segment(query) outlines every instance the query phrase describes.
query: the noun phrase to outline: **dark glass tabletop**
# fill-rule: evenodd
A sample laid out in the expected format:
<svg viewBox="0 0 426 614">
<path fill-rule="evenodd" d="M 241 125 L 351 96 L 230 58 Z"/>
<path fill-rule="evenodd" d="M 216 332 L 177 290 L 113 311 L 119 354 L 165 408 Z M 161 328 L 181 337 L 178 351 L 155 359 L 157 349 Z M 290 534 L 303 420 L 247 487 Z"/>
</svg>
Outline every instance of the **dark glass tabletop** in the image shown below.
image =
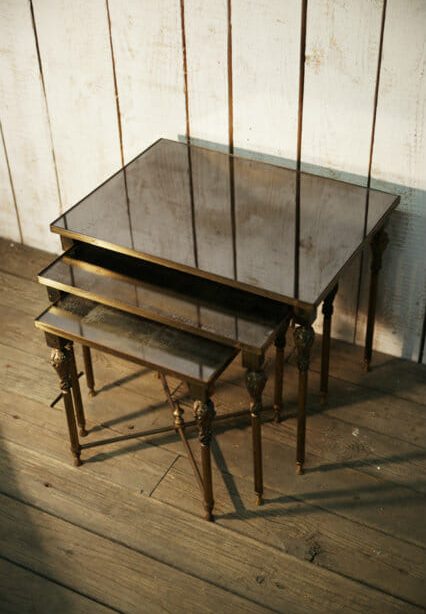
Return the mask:
<svg viewBox="0 0 426 614">
<path fill-rule="evenodd" d="M 161 139 L 50 225 L 53 231 L 68 237 L 155 262 L 291 303 L 298 301 L 309 304 L 318 304 L 337 279 L 351 259 L 363 246 L 371 234 L 381 226 L 400 200 L 395 195 L 293 170 L 192 145 Z"/>
<path fill-rule="evenodd" d="M 36 327 L 46 332 L 90 346 L 174 375 L 179 378 L 198 383 L 209 383 L 214 381 L 237 355 L 237 350 L 197 336 L 95 302 L 71 295 L 67 295 L 46 309 L 35 321 Z"/>
</svg>

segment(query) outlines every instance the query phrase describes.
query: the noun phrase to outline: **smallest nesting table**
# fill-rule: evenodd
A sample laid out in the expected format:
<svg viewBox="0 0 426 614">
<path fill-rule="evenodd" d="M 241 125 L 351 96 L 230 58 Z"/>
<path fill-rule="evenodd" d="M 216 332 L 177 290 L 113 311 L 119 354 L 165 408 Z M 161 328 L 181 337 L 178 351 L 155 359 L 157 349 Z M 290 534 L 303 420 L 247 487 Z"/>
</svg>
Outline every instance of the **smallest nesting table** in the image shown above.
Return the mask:
<svg viewBox="0 0 426 614">
<path fill-rule="evenodd" d="M 72 454 L 76 465 L 81 465 L 81 453 L 84 449 L 144 436 L 150 436 L 176 429 L 183 440 L 203 494 L 206 518 L 212 521 L 213 497 L 210 451 L 212 424 L 215 413 L 214 403 L 211 398 L 215 381 L 238 353 L 236 349 L 171 328 L 85 299 L 68 295 L 46 309 L 36 320 L 36 326 L 45 332 L 47 343 L 52 349 L 51 362 L 59 377 L 63 395 Z M 150 368 L 159 372 L 167 397 L 173 408 L 174 425 L 81 444 L 77 429 L 76 418 L 82 437 L 87 434 L 84 414 L 73 349 L 73 341 L 120 357 Z M 177 402 L 172 399 L 165 375 L 173 375 L 188 385 L 190 394 L 194 401 L 194 422 L 185 424 L 182 410 Z M 185 436 L 185 427 L 198 426 L 202 469 L 200 474 Z"/>
</svg>

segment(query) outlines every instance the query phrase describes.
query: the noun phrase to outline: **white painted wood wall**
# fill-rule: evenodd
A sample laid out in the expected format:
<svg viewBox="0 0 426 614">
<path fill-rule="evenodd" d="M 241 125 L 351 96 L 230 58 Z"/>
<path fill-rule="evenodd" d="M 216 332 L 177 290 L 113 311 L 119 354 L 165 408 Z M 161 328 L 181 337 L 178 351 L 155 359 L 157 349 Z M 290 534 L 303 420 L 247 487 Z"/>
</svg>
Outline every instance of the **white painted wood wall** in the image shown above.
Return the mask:
<svg viewBox="0 0 426 614">
<path fill-rule="evenodd" d="M 49 233 L 48 223 L 159 136 L 214 142 L 239 152 L 251 152 L 296 167 L 299 123 L 302 119 L 300 163 L 303 168 L 400 193 L 402 203 L 390 224 L 391 243 L 385 258 L 377 320 L 376 349 L 426 363 L 426 349 L 421 347 L 426 308 L 426 0 L 313 0 L 308 0 L 305 17 L 301 0 L 0 0 L 0 236 L 47 250 L 59 251 L 58 239 Z M 361 344 L 364 333 L 369 260 L 367 256 L 355 262 L 342 284 L 337 302 L 334 335 Z M 306 26 L 304 105 L 299 107 L 299 67 L 302 21 Z"/>
</svg>

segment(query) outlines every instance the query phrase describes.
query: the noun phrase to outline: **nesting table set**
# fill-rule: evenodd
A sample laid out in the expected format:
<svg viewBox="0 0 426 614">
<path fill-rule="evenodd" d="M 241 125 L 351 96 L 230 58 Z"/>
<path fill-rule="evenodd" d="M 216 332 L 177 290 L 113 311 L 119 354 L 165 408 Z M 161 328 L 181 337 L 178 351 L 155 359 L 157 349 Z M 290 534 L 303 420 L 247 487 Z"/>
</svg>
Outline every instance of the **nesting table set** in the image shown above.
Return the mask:
<svg viewBox="0 0 426 614">
<path fill-rule="evenodd" d="M 180 435 L 203 495 L 206 519 L 213 520 L 213 494 L 210 449 L 214 421 L 248 413 L 240 411 L 217 417 L 212 397 L 217 379 L 240 352 L 250 401 L 255 494 L 261 504 L 263 492 L 261 424 L 262 416 L 262 393 L 266 383 L 264 356 L 270 344 L 276 347 L 273 418 L 278 423 L 282 418 L 284 347 L 289 321 L 294 320 L 294 337 L 299 377 L 296 467 L 302 473 L 305 454 L 306 397 L 310 350 L 314 340 L 313 323 L 320 303 L 324 314 L 321 374 L 321 400 L 327 397 L 331 320 L 338 281 L 352 260 L 370 242 L 372 249 L 370 294 L 364 363 L 368 369 L 371 358 L 378 275 L 387 241 L 384 225 L 399 200 L 397 196 L 193 145 L 160 139 L 53 223 L 50 230 L 60 235 L 65 252 L 39 274 L 39 281 L 47 287 L 50 306 L 35 320 L 52 350 L 51 362 L 59 377 L 74 462 L 78 465 L 85 449 L 174 430 Z M 172 413 L 172 426 L 80 443 L 86 432 L 84 409 L 72 344 L 81 343 L 89 392 L 95 394 L 91 347 L 157 370 Z M 169 389 L 169 374 L 185 383 L 194 402 L 194 420 L 185 421 L 182 406 Z M 196 462 L 185 433 L 188 428 L 197 428 L 201 450 L 201 470 Z"/>
</svg>

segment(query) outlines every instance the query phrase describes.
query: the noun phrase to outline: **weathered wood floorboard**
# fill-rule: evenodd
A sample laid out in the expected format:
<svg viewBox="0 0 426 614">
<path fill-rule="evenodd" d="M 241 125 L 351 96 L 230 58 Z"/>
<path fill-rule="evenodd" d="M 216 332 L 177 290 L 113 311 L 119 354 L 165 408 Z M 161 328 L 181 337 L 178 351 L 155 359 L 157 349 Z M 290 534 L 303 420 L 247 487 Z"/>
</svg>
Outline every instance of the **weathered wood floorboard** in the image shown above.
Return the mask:
<svg viewBox="0 0 426 614">
<path fill-rule="evenodd" d="M 362 524 L 356 527 L 357 540 L 347 539 L 353 532 L 353 524 L 344 518 L 346 509 L 353 507 L 353 492 L 347 492 L 342 488 L 341 493 L 331 492 L 330 485 L 317 481 L 310 486 L 314 491 L 309 494 L 312 505 L 303 503 L 304 493 L 302 481 L 293 474 L 292 467 L 293 448 L 287 448 L 288 463 L 275 462 L 273 469 L 278 474 L 288 474 L 289 485 L 286 490 L 278 487 L 271 499 L 283 502 L 287 501 L 291 509 L 298 508 L 298 517 L 316 518 L 305 537 L 300 536 L 299 529 L 295 529 L 293 517 L 288 518 L 283 509 L 284 532 L 281 540 L 288 552 L 302 558 L 308 557 L 313 533 L 324 536 L 327 544 L 321 548 L 327 552 L 333 552 L 333 557 L 326 560 L 325 567 L 340 570 L 343 562 L 344 573 L 368 582 L 378 577 L 380 586 L 384 583 L 388 590 L 392 591 L 396 580 L 401 573 L 400 556 L 404 555 L 408 560 L 414 558 L 411 550 L 415 547 L 389 536 L 390 542 L 397 544 L 389 551 L 388 536 L 384 536 L 380 527 L 375 532 Z M 30 449 L 42 449 L 44 455 L 68 463 L 69 457 L 66 442 L 65 422 L 61 411 L 47 409 L 36 401 L 27 401 L 17 393 L 5 392 L 0 403 L 0 414 L 2 418 L 2 435 L 5 439 L 19 443 Z M 125 445 L 107 447 L 100 453 L 95 451 L 92 462 L 87 462 L 81 470 L 124 486 L 132 493 L 149 492 L 156 480 L 167 485 L 165 492 L 169 496 L 169 475 L 159 481 L 158 461 L 155 454 L 157 448 L 145 445 L 138 440 Z M 223 469 L 233 472 L 233 476 L 218 477 L 216 483 L 237 479 L 247 501 L 253 503 L 251 471 L 251 460 L 247 443 L 249 433 L 246 428 L 242 433 L 243 439 L 237 439 L 235 430 L 219 435 L 215 457 L 220 459 L 217 451 L 221 450 L 228 466 L 221 464 Z M 176 500 L 175 505 L 186 507 L 187 501 L 179 493 L 180 481 L 176 480 L 170 491 Z M 181 449 L 175 435 L 163 440 L 164 445 L 178 453 Z M 367 495 L 362 492 L 357 495 L 359 505 L 371 505 Z M 375 516 L 382 517 L 383 513 L 373 501 L 373 509 L 366 520 Z M 199 516 L 201 504 L 198 491 L 194 508 L 189 509 Z M 253 537 L 262 541 L 265 534 L 265 526 L 259 531 L 252 532 Z M 186 466 L 187 474 L 185 478 L 196 489 L 190 467 Z M 268 506 L 256 511 L 257 515 L 269 519 Z M 274 510 L 268 532 L 273 536 L 276 523 Z M 246 480 L 234 477 L 241 474 L 241 467 L 245 468 Z M 265 459 L 271 459 L 269 444 L 265 449 Z M 121 391 L 121 397 L 127 401 L 129 391 Z M 279 453 L 280 458 L 286 446 L 282 444 Z M 164 490 L 160 487 L 160 494 L 156 491 L 155 496 L 159 496 Z M 393 568 L 393 573 L 387 573 L 389 566 Z M 333 537 L 330 537 L 330 527 L 333 527 Z M 396 559 L 392 551 L 400 553 Z M 175 467 L 169 473 L 174 476 Z M 371 561 L 372 565 L 366 565 L 366 561 Z M 408 582 L 400 586 L 409 587 Z M 177 465 L 182 467 L 183 459 Z M 340 550 L 343 556 L 336 556 Z M 361 564 L 353 564 L 359 559 Z"/>
<path fill-rule="evenodd" d="M 426 607 L 424 584 L 426 557 L 425 549 L 402 541 L 390 535 L 349 520 L 318 507 L 314 498 L 311 504 L 270 488 L 265 488 L 265 505 L 261 508 L 256 507 L 251 483 L 237 476 L 214 473 L 214 479 L 217 523 L 283 550 L 296 557 L 375 587 L 413 603 Z M 152 496 L 195 515 L 199 509 L 201 498 L 193 480 L 187 460 L 181 457 L 173 466 L 154 492 Z"/>
<path fill-rule="evenodd" d="M 49 462 L 44 456 L 22 448 L 14 443 L 2 442 L 3 453 L 0 457 L 3 478 L 0 483 L 0 489 L 14 497 L 22 497 L 22 491 L 27 502 L 63 519 L 72 519 L 73 523 L 113 540 L 204 580 L 227 589 L 276 611 L 320 611 L 336 612 L 350 603 L 349 610 L 362 612 L 364 608 L 379 612 L 385 603 L 389 611 L 403 611 L 407 605 L 381 594 L 335 574 L 332 586 L 326 571 L 303 560 L 294 559 L 281 549 L 268 546 L 268 540 L 250 539 L 242 532 L 229 531 L 227 524 L 208 525 L 198 516 L 193 518 L 171 506 L 165 506 L 151 498 L 138 496 L 115 485 L 58 462 Z M 416 552 L 409 560 L 421 566 L 421 552 Z M 420 578 L 414 573 L 410 575 L 411 589 L 419 582 Z M 5 471 L 10 459 L 14 459 L 13 472 Z M 247 486 L 243 484 L 243 496 L 247 498 Z"/>
<path fill-rule="evenodd" d="M 35 279 L 39 271 L 50 263 L 55 256 L 51 253 L 47 252 L 20 244 L 14 243 L 6 239 L 0 238 L 0 270 L 24 279 L 31 280 Z"/>
<path fill-rule="evenodd" d="M 38 573 L 42 573 L 55 581 L 124 612 L 140 612 L 143 603 L 148 604 L 150 613 L 170 611 L 170 604 L 178 604 L 182 611 L 190 611 L 211 612 L 210 604 L 214 602 L 220 612 L 266 612 L 267 609 L 180 571 L 110 539 L 106 539 L 45 512 L 4 495 L 0 495 L 0 548 L 5 557 Z"/>
<path fill-rule="evenodd" d="M 59 410 L 49 410 L 35 401 L 23 403 L 23 399 L 19 394 L 4 393 L 2 406 L 3 418 L 3 433 L 6 438 L 18 441 L 31 448 L 40 442 L 44 453 L 68 462 L 68 452 L 64 443 L 66 439 L 64 419 Z M 388 590 L 393 590 L 395 577 L 391 575 L 392 583 L 380 567 L 384 560 L 389 567 L 389 556 L 385 547 L 386 541 L 380 533 L 369 531 L 364 527 L 357 528 L 358 540 L 354 543 L 348 543 L 344 536 L 352 534 L 350 524 L 329 515 L 320 510 L 306 509 L 306 514 L 310 516 L 314 511 L 319 518 L 316 525 L 317 534 L 328 535 L 329 527 L 340 523 L 340 530 L 334 529 L 338 535 L 326 543 L 326 551 L 333 551 L 337 561 L 341 560 L 336 554 L 343 539 L 345 555 L 351 554 L 346 560 L 342 551 L 342 560 L 353 561 L 354 557 L 364 559 L 364 563 L 357 566 L 351 565 L 349 571 L 354 577 L 361 572 L 361 579 L 367 582 L 373 578 L 384 578 Z M 140 443 L 132 442 L 129 446 L 109 448 L 94 457 L 103 462 L 87 463 L 84 469 L 131 488 L 134 493 L 145 484 L 151 469 L 147 451 L 139 459 L 139 465 L 134 465 L 134 455 L 128 452 L 144 446 Z M 309 557 L 309 552 L 312 547 L 312 534 L 310 533 L 304 543 L 294 535 L 294 528 L 290 526 L 290 533 L 285 542 L 291 544 L 288 551 L 298 556 Z M 381 557 L 376 557 L 380 572 L 375 571 L 376 561 L 370 566 L 366 566 L 365 561 L 374 556 L 374 551 L 382 553 Z M 400 553 L 408 547 L 400 541 L 394 550 Z M 251 496 L 251 475 L 245 488 L 247 497 Z M 125 399 L 127 407 L 129 391 L 116 391 Z M 258 532 L 254 531 L 254 536 L 263 539 L 265 528 Z M 179 482 L 175 486 L 174 496 L 179 502 Z M 398 562 L 393 564 L 397 576 L 401 570 Z M 197 499 L 195 514 L 199 515 L 200 503 Z M 277 493 L 273 498 L 284 499 L 284 494 Z M 109 395 L 105 395 L 104 399 L 108 402 L 114 391 Z M 334 564 L 329 567 L 339 569 L 339 565 Z M 410 583 L 406 582 L 401 586 L 410 587 Z M 410 560 L 413 556 L 408 552 L 406 556 Z M 293 500 L 294 506 L 302 503 Z M 247 467 L 252 466 L 248 457 Z M 235 442 L 232 438 L 231 446 L 235 447 Z M 225 458 L 229 459 L 229 454 L 225 452 Z M 274 534 L 274 530 L 270 528 L 268 532 Z M 337 504 L 341 505 L 341 500 L 337 499 Z M 220 441 L 223 448 L 223 436 Z M 192 475 L 188 477 L 192 484 Z M 265 507 L 263 511 L 269 517 Z M 143 467 L 140 471 L 135 467 Z M 273 526 L 277 524 L 274 518 Z M 290 456 L 294 452 L 289 450 Z M 136 477 L 135 484 L 132 477 Z M 302 510 L 299 515 L 304 515 Z"/>
<path fill-rule="evenodd" d="M 406 443 L 396 442 L 372 431 L 361 431 L 361 438 L 352 435 L 358 427 L 341 423 L 326 416 L 311 416 L 308 422 L 308 469 L 312 468 L 310 475 L 298 480 L 293 480 L 294 445 L 295 433 L 294 420 L 287 421 L 278 428 L 268 425 L 264 428 L 265 444 L 265 483 L 274 488 L 300 498 L 305 498 L 323 508 L 379 530 L 386 530 L 403 539 L 417 544 L 424 543 L 425 535 L 424 524 L 416 522 L 418 511 L 424 504 L 424 498 L 396 485 L 424 491 L 424 450 Z M 130 428 L 142 429 L 169 423 L 169 414 L 162 399 L 155 404 L 136 397 L 123 396 L 123 391 L 116 391 L 101 395 L 88 405 L 88 416 L 98 423 L 96 416 L 116 431 L 124 434 Z M 224 432 L 221 439 L 229 471 L 251 480 L 250 434 L 247 428 L 243 434 L 234 431 Z M 35 377 L 39 380 L 39 394 L 43 386 L 44 393 L 37 399 L 47 403 L 54 378 L 48 366 L 32 364 L 6 370 L 15 379 L 11 387 L 27 394 Z M 145 384 L 144 392 L 153 398 L 161 393 L 158 381 L 148 372 L 141 378 Z M 244 395 L 237 386 L 229 386 L 225 405 L 234 406 Z M 174 436 L 168 436 L 161 441 L 177 455 L 182 452 Z M 112 455 L 122 455 L 127 450 L 135 449 L 135 443 L 123 448 L 116 448 Z M 125 397 L 127 419 L 122 422 L 120 408 Z M 407 511 L 397 504 L 401 500 L 413 502 Z M 291 470 L 283 473 L 281 466 L 288 466 Z M 371 474 L 366 480 L 359 472 Z M 348 481 L 352 486 L 352 492 L 347 489 Z M 321 494 L 322 489 L 327 491 L 327 497 Z M 240 440 L 237 448 L 235 440 L 238 436 Z M 47 382 L 43 374 L 47 368 Z M 13 354 L 21 355 L 16 349 Z M 385 501 L 388 506 L 382 510 Z"/>
<path fill-rule="evenodd" d="M 45 455 L 66 463 L 71 463 L 64 412 L 47 408 L 45 404 L 27 399 L 18 394 L 5 390 L 0 397 L 0 436 L 18 442 L 31 449 L 42 450 Z M 133 440 L 118 446 L 103 448 L 96 448 L 83 454 L 85 471 L 98 475 L 113 482 L 123 485 L 136 492 L 150 493 L 176 459 L 178 455 L 158 446 L 153 446 L 140 440 Z"/>
<path fill-rule="evenodd" d="M 333 554 L 324 558 L 323 554 L 316 562 L 332 570 L 337 570 L 374 584 L 373 579 L 392 592 L 396 580 L 404 573 L 403 595 L 407 598 L 414 591 L 411 582 L 421 582 L 422 557 L 424 553 L 412 546 L 361 525 L 356 529 L 356 539 L 351 538 L 353 531 L 351 522 L 287 496 L 281 492 L 270 494 L 270 500 L 276 500 L 275 509 L 271 510 L 268 505 L 260 510 L 253 507 L 252 481 L 228 476 L 216 479 L 219 522 L 234 510 L 219 504 L 224 495 L 222 481 L 238 480 L 238 491 L 251 508 L 254 515 L 249 527 L 243 522 L 237 522 L 240 532 L 250 535 L 261 542 L 265 541 L 265 535 L 269 535 L 271 545 L 279 544 L 279 548 L 302 559 L 309 559 L 314 542 L 324 551 Z M 22 411 L 27 406 L 18 395 L 7 394 L 1 407 L 3 448 L 16 449 L 8 441 L 21 443 L 28 451 L 13 455 L 15 467 L 20 468 L 24 458 L 30 455 L 30 449 L 41 449 L 47 465 L 51 467 L 53 460 L 68 461 L 68 452 L 63 444 L 66 438 L 63 416 L 57 412 L 47 415 L 50 421 L 46 422 L 46 411 L 35 402 L 29 404 L 29 412 Z M 125 485 L 127 498 L 138 495 L 143 488 L 149 468 L 149 458 L 140 458 L 137 471 L 133 463 L 133 455 L 120 448 L 119 469 L 115 469 L 111 446 L 103 454 L 100 463 L 87 463 L 79 470 L 68 469 L 74 477 L 72 496 L 76 497 L 80 495 L 78 484 L 89 477 L 107 480 L 113 484 Z M 169 475 L 162 479 L 167 486 L 165 492 L 186 508 L 188 501 L 180 492 L 180 480 L 169 484 Z M 201 506 L 198 491 L 188 499 L 193 502 L 189 509 L 199 517 Z M 182 481 L 196 488 L 188 465 Z M 46 468 L 40 468 L 40 487 L 44 481 L 50 482 Z M 410 561 L 410 572 L 401 569 L 401 556 Z M 281 530 L 277 532 L 277 514 L 280 514 Z M 92 509 L 99 509 L 99 501 L 94 501 Z M 413 562 L 420 557 L 419 571 Z M 243 508 L 241 518 L 245 520 L 245 512 Z M 28 485 L 22 491 L 28 494 Z M 236 525 L 235 517 L 231 527 Z M 293 510 L 297 510 L 295 519 Z M 280 508 L 287 501 L 287 505 Z"/>
<path fill-rule="evenodd" d="M 0 558 L 0 579 L 1 613 L 6 614 L 42 614 L 58 612 L 67 613 L 74 612 L 88 614 L 107 614 L 116 611 L 64 587 L 6 560 Z"/>
<path fill-rule="evenodd" d="M 315 503 L 323 508 L 379 530 L 384 530 L 411 543 L 426 544 L 426 526 L 415 521 L 425 502 L 424 496 L 415 492 L 415 487 L 422 488 L 421 480 L 412 485 L 412 472 L 408 471 L 403 462 L 399 462 L 400 473 L 406 471 L 402 486 L 385 480 L 376 465 L 371 465 L 371 457 L 363 458 L 363 449 L 352 451 L 352 458 L 348 459 L 343 445 L 339 454 L 327 458 L 327 451 L 318 450 L 322 456 L 315 455 L 308 442 L 318 436 L 310 427 L 312 420 L 308 421 L 307 475 L 300 479 L 294 479 L 294 427 L 288 428 L 295 420 L 290 420 L 277 427 L 265 425 L 264 431 L 265 483 L 273 488 Z M 14 368 L 5 369 L 6 377 L 5 388 L 25 395 L 32 394 L 31 382 L 38 378 L 36 400 L 47 404 L 54 377 L 47 365 L 30 363 Z M 220 426 L 215 430 L 222 433 L 221 438 L 227 465 L 222 469 L 251 480 L 251 461 L 250 434 L 248 429 L 230 429 Z M 163 424 L 169 420 L 168 411 L 160 411 L 158 406 L 151 411 L 149 404 L 146 411 L 131 412 L 130 426 L 136 429 Z M 102 395 L 95 401 L 103 408 L 99 414 L 109 424 L 121 415 L 119 402 L 112 411 L 107 411 L 108 401 L 107 395 Z M 167 444 L 167 448 L 175 454 L 182 453 L 176 438 L 173 434 L 156 442 Z M 400 441 L 396 447 L 391 445 L 380 461 L 387 472 L 386 460 L 395 456 L 395 449 L 400 450 Z M 237 386 L 228 386 L 228 393 L 225 403 L 228 407 L 235 406 L 229 398 L 230 390 L 234 398 L 243 396 Z M 112 427 L 119 432 L 128 432 L 129 423 L 123 424 L 118 421 Z M 19 350 L 10 348 L 11 357 L 22 359 L 24 353 Z M 406 509 L 397 504 L 400 500 L 411 501 L 410 507 Z M 110 456 L 123 455 L 126 449 L 116 448 Z M 407 459 L 413 465 L 420 464 L 423 459 L 416 457 Z M 150 373 L 149 378 L 159 394 L 159 384 Z M 340 423 L 330 418 L 319 416 L 320 424 L 322 419 L 335 425 Z M 128 443 L 127 450 L 140 448 L 140 443 Z M 422 449 L 412 448 L 412 454 L 423 455 Z M 354 501 L 351 492 L 356 489 L 358 499 Z M 399 473 L 394 470 L 392 476 L 400 479 Z M 141 405 L 146 407 L 146 400 L 141 399 Z M 384 501 L 389 505 L 382 511 Z M 100 458 L 97 449 L 94 458 Z M 122 390 L 122 400 L 127 399 Z M 88 451 L 89 458 L 94 453 Z M 352 489 L 346 488 L 350 482 Z M 370 434 L 375 442 L 374 433 Z"/>
<path fill-rule="evenodd" d="M 331 344 L 331 351 L 330 374 L 334 377 L 350 382 L 360 384 L 364 387 L 382 391 L 398 398 L 410 400 L 421 404 L 426 405 L 426 365 L 417 365 L 409 361 L 397 358 L 378 352 L 373 352 L 372 369 L 368 374 L 361 368 L 363 352 L 363 348 L 339 341 L 333 340 Z M 320 357 L 320 344 L 315 344 L 313 354 L 312 369 L 319 371 Z"/>
</svg>

